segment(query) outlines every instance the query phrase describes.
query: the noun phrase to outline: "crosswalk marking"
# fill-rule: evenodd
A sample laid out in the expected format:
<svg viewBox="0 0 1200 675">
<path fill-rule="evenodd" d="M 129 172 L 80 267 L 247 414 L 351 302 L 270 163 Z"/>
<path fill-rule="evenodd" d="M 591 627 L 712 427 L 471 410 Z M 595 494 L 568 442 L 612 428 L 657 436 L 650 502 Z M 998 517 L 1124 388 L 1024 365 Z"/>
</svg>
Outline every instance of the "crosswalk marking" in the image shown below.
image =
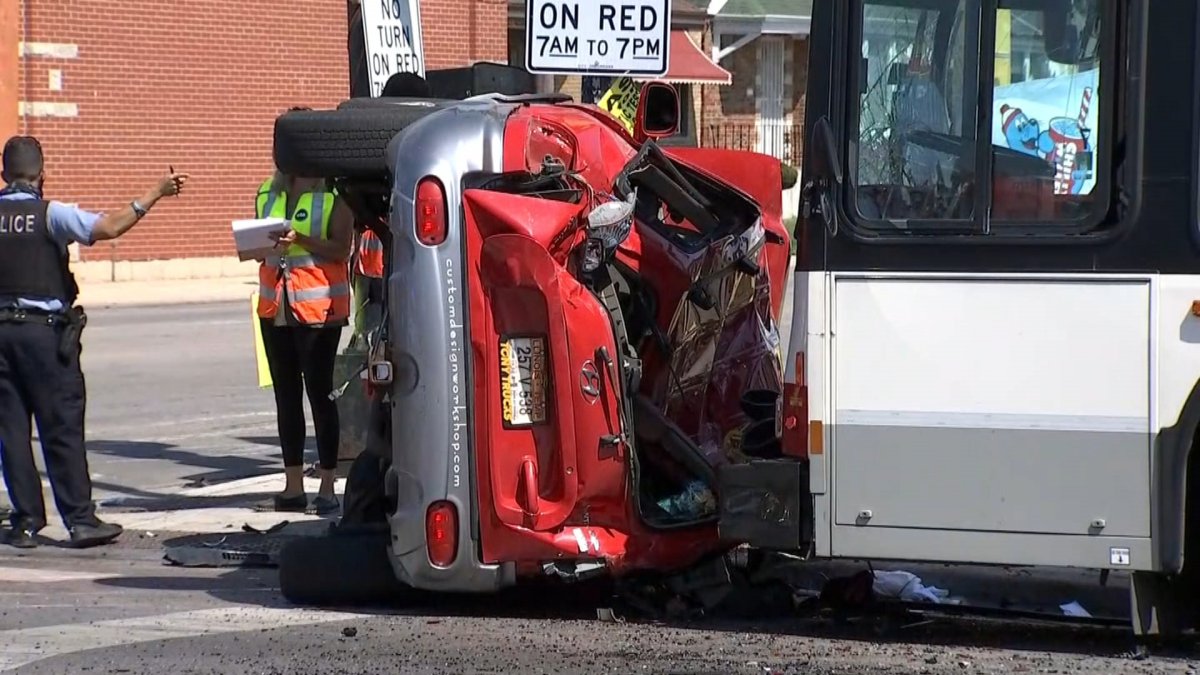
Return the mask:
<svg viewBox="0 0 1200 675">
<path fill-rule="evenodd" d="M 6 672 L 41 660 L 79 652 L 145 642 L 194 637 L 368 618 L 369 614 L 345 613 L 332 611 L 286 608 L 247 607 L 240 606 L 180 612 L 143 617 L 0 631 L 0 640 L 5 646 L 0 655 L 0 672 Z"/>
<path fill-rule="evenodd" d="M 51 569 L 40 569 L 20 567 L 0 567 L 0 583 L 13 582 L 42 583 L 55 583 L 71 581 L 87 581 L 114 577 L 119 575 Z"/>
</svg>

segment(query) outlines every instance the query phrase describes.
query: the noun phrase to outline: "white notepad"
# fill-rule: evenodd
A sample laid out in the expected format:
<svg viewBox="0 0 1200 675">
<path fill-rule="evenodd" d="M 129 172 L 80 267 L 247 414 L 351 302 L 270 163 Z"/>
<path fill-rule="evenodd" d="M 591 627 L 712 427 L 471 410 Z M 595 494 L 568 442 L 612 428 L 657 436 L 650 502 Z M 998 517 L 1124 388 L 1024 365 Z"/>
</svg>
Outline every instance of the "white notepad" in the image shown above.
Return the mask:
<svg viewBox="0 0 1200 675">
<path fill-rule="evenodd" d="M 289 221 L 281 218 L 265 218 L 261 219 L 236 220 L 232 222 L 232 230 L 239 259 L 244 261 L 267 257 L 277 253 L 276 242 L 271 238 L 270 234 L 290 229 Z"/>
</svg>

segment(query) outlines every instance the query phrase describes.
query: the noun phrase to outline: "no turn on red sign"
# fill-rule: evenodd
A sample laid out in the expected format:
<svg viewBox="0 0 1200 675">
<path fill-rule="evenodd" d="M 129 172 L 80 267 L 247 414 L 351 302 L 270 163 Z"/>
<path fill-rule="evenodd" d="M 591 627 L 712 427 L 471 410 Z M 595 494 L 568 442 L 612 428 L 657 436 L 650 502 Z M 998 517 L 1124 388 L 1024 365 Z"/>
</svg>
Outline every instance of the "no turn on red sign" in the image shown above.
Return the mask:
<svg viewBox="0 0 1200 675">
<path fill-rule="evenodd" d="M 671 26 L 671 0 L 526 0 L 526 69 L 533 74 L 630 76 L 659 77 L 666 74 L 669 64 L 669 41 Z"/>
<path fill-rule="evenodd" d="M 372 97 L 379 97 L 385 85 L 392 75 L 402 72 L 410 72 L 424 77 L 425 73 L 423 46 L 419 8 L 419 0 L 361 0 L 362 17 Z"/>
</svg>

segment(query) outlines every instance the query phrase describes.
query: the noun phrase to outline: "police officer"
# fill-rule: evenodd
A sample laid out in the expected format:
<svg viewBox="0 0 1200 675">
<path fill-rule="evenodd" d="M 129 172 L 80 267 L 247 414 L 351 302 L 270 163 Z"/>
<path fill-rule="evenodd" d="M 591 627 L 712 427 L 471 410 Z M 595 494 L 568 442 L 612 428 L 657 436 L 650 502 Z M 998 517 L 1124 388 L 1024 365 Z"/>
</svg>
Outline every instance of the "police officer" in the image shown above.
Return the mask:
<svg viewBox="0 0 1200 675">
<path fill-rule="evenodd" d="M 40 479 L 31 448 L 31 417 L 35 419 L 58 511 L 69 533 L 71 545 L 81 548 L 109 543 L 121 534 L 122 527 L 99 520 L 91 497 L 92 487 L 84 446 L 85 384 L 80 365 L 80 334 L 87 318 L 74 304 L 78 290 L 69 267 L 67 247 L 72 241 L 87 245 L 125 235 L 162 197 L 178 194 L 188 175 L 171 173 L 125 207 L 102 216 L 43 198 L 44 158 L 39 142 L 28 136 L 10 138 L 3 148 L 3 178 L 7 186 L 0 193 L 0 461 L 12 504 L 9 544 L 22 548 L 36 547 L 36 534 L 47 524 Z"/>
</svg>

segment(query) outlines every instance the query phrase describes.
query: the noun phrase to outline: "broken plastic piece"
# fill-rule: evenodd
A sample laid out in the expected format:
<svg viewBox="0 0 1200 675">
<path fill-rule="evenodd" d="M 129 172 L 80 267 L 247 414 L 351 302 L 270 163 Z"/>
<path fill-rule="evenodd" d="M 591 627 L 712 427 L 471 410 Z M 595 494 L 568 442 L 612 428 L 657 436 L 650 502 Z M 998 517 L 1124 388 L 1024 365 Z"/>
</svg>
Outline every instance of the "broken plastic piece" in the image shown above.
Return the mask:
<svg viewBox="0 0 1200 675">
<path fill-rule="evenodd" d="M 1093 616 L 1077 601 L 1074 601 L 1060 605 L 1060 608 L 1066 616 L 1085 618 L 1090 618 Z"/>
</svg>

